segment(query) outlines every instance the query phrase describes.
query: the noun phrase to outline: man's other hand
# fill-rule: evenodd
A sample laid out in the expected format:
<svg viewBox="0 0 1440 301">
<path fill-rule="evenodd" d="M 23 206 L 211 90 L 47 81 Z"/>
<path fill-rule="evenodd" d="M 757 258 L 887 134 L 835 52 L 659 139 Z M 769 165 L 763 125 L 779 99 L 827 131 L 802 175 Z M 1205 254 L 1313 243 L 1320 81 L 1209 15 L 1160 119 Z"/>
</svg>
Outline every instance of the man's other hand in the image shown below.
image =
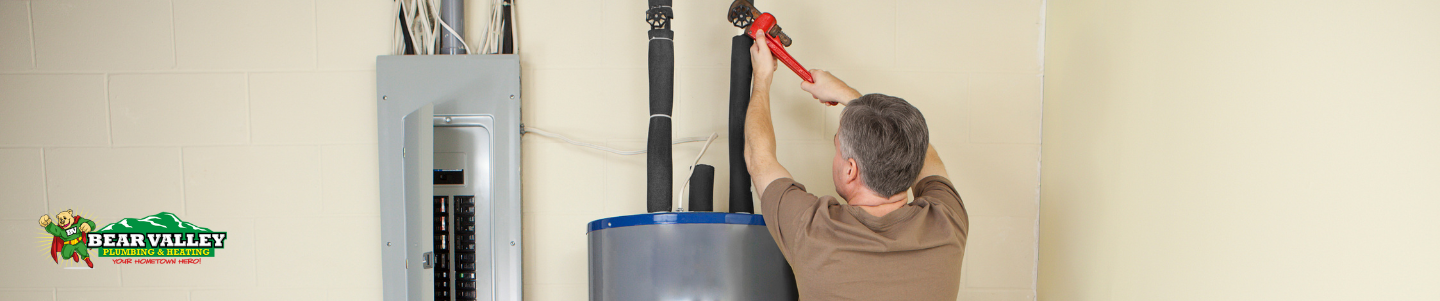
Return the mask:
<svg viewBox="0 0 1440 301">
<path fill-rule="evenodd" d="M 833 75 L 826 71 L 818 69 L 809 70 L 815 79 L 815 83 L 810 83 L 801 81 L 801 89 L 810 93 L 814 98 L 827 105 L 846 104 L 850 101 L 859 98 L 861 94 Z"/>
<path fill-rule="evenodd" d="M 763 82 L 768 86 L 777 67 L 776 60 L 766 44 L 766 39 L 762 37 L 756 40 L 750 49 L 752 61 L 753 74 L 754 78 L 757 83 Z"/>
</svg>

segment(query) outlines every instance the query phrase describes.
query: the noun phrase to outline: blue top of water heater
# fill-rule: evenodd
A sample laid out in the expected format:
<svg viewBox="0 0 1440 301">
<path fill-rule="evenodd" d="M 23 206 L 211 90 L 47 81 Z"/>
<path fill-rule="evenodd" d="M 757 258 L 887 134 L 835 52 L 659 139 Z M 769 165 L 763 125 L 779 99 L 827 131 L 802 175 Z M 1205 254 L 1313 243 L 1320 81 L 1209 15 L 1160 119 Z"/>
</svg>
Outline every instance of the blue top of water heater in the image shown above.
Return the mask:
<svg viewBox="0 0 1440 301">
<path fill-rule="evenodd" d="M 709 212 L 662 212 L 621 216 L 606 218 L 593 221 L 588 224 L 587 232 L 611 228 L 616 228 L 632 226 L 674 224 L 728 224 L 765 226 L 762 215 L 756 214 Z"/>
</svg>

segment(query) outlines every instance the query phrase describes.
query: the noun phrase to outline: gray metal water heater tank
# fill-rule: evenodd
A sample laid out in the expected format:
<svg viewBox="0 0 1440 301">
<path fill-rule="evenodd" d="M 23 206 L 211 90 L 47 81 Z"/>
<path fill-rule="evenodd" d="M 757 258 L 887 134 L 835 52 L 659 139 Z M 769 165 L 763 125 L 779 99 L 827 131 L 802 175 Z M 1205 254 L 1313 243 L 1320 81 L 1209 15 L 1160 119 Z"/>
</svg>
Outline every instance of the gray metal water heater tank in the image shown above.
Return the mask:
<svg viewBox="0 0 1440 301">
<path fill-rule="evenodd" d="M 619 216 L 592 221 L 588 226 L 589 279 L 590 301 L 702 300 L 798 300 L 793 273 L 765 226 L 761 215 L 706 212 L 674 212 Z"/>
</svg>

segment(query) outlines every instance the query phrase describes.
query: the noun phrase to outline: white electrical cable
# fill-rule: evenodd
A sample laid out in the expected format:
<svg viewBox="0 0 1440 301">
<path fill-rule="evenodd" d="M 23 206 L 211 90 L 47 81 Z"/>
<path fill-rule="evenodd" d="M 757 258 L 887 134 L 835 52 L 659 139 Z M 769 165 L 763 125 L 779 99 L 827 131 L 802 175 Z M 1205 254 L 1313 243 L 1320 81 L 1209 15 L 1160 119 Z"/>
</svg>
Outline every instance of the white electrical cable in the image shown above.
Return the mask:
<svg viewBox="0 0 1440 301">
<path fill-rule="evenodd" d="M 505 34 L 504 27 L 506 20 L 504 16 L 509 7 L 505 4 L 507 0 L 494 0 L 495 12 L 493 16 L 493 30 L 491 30 L 492 48 L 491 50 L 495 53 L 501 53 L 502 51 Z M 512 12 L 510 15 L 512 23 L 515 15 Z M 511 24 L 512 30 L 515 24 Z"/>
<path fill-rule="evenodd" d="M 515 10 L 516 4 L 513 0 L 502 9 L 509 11 L 511 25 L 510 40 L 513 53 L 520 53 L 521 45 L 520 36 L 518 33 L 518 15 Z M 503 3 L 505 0 L 498 0 Z"/>
<path fill-rule="evenodd" d="M 634 155 L 645 154 L 648 150 L 623 151 L 612 148 L 574 140 L 562 135 L 557 134 L 534 127 L 526 126 L 521 135 L 532 133 L 546 137 L 563 141 L 575 145 L 587 147 L 620 155 Z M 672 141 L 672 145 L 704 141 L 708 140 L 703 137 L 687 137 L 676 139 Z M 712 138 L 719 135 L 712 133 Z"/>
<path fill-rule="evenodd" d="M 685 210 L 682 198 L 685 197 L 688 190 L 688 185 L 696 167 L 707 151 L 712 142 L 718 137 L 718 133 L 712 133 L 710 137 L 707 139 L 705 144 L 702 148 L 694 161 L 690 166 L 690 170 L 682 187 L 680 194 L 676 195 L 676 202 L 680 204 L 675 206 L 677 212 L 684 212 Z"/>
<path fill-rule="evenodd" d="M 712 133 L 709 137 L 705 138 L 699 137 L 688 137 L 676 139 L 672 141 L 672 145 L 703 141 L 706 142 L 690 166 L 690 170 L 682 187 L 680 194 L 676 195 L 674 200 L 671 207 L 676 208 L 675 212 L 685 212 L 683 199 L 688 191 L 688 187 L 690 180 L 693 176 L 694 170 L 708 150 L 708 148 L 718 137 L 718 133 Z M 634 155 L 645 154 L 647 150 L 626 151 L 574 140 L 562 135 L 557 134 L 534 127 L 526 126 L 521 135 L 533 133 L 541 136 L 560 140 L 572 144 L 591 148 L 620 155 Z"/>
</svg>

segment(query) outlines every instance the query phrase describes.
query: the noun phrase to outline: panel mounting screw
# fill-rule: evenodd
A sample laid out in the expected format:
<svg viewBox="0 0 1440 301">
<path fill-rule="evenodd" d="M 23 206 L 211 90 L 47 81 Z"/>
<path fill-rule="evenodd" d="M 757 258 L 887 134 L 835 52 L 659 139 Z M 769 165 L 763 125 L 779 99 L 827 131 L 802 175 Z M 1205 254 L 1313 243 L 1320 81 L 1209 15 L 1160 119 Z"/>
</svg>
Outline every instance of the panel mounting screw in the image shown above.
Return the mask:
<svg viewBox="0 0 1440 301">
<path fill-rule="evenodd" d="M 515 246 L 517 244 L 513 241 L 511 241 L 510 244 L 511 246 Z"/>
<path fill-rule="evenodd" d="M 382 100 L 388 100 L 388 96 L 382 96 Z"/>
<path fill-rule="evenodd" d="M 515 99 L 516 96 L 512 94 L 513 95 L 509 95 L 510 100 L 511 99 Z"/>
<path fill-rule="evenodd" d="M 390 246 L 393 244 L 390 242 L 386 242 L 386 246 Z"/>
</svg>

